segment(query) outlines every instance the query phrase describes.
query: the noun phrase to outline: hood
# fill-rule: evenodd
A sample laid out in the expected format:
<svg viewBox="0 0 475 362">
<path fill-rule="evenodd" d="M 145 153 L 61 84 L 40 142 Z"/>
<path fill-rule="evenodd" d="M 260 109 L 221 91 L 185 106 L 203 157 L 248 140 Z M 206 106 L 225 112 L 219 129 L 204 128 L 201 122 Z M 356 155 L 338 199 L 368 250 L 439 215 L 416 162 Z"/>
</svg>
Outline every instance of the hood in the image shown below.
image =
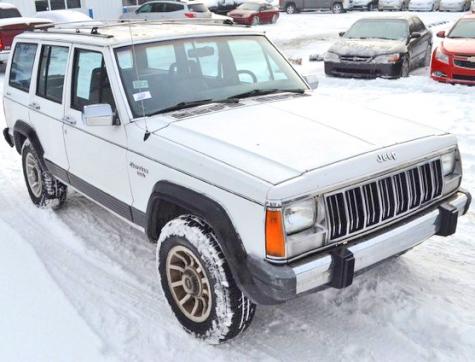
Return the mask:
<svg viewBox="0 0 475 362">
<path fill-rule="evenodd" d="M 407 50 L 406 44 L 400 40 L 365 39 L 347 39 L 343 38 L 338 41 L 332 46 L 330 47 L 329 51 L 344 56 L 354 56 L 373 57 L 379 55 L 393 53 L 405 53 Z"/>
<path fill-rule="evenodd" d="M 243 10 L 235 9 L 237 10 L 230 11 L 227 16 L 246 17 L 256 13 L 256 11 L 250 10 Z"/>
<path fill-rule="evenodd" d="M 345 107 L 333 98 L 322 96 L 303 96 L 297 98 L 281 101 L 264 103 L 245 100 L 247 105 L 219 112 L 196 116 L 181 120 L 168 120 L 168 124 L 154 132 L 155 136 L 160 136 L 273 184 L 277 184 L 300 175 L 308 171 L 378 149 L 388 146 L 428 136 L 442 134 L 443 132 L 415 122 L 390 116 L 379 112 L 351 105 Z M 158 126 L 164 119 L 152 118 L 148 127 Z"/>
<path fill-rule="evenodd" d="M 445 38 L 442 43 L 442 46 L 445 52 L 452 54 L 475 55 L 475 39 L 455 39 Z"/>
</svg>

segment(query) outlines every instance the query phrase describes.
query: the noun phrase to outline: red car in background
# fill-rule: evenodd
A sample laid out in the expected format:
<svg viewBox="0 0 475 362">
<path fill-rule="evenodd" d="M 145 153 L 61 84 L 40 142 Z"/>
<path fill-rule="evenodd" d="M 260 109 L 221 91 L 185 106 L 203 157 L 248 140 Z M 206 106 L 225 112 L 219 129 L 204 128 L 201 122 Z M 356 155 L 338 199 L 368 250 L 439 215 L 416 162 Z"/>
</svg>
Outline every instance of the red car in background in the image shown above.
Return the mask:
<svg viewBox="0 0 475 362">
<path fill-rule="evenodd" d="M 276 23 L 279 17 L 279 9 L 265 2 L 247 2 L 242 4 L 235 9 L 229 12 L 227 15 L 232 18 L 235 23 L 246 25 L 256 25 L 270 23 Z"/>
<path fill-rule="evenodd" d="M 443 31 L 437 33 L 437 36 L 444 39 L 440 45 L 433 51 L 430 76 L 435 80 L 443 82 L 467 84 L 475 85 L 475 14 L 468 14 L 459 19 L 447 34 Z"/>
<path fill-rule="evenodd" d="M 0 3 L 0 64 L 1 64 L 7 61 L 9 56 L 14 37 L 19 34 L 35 26 L 50 23 L 50 21 L 36 18 L 28 18 L 22 17 L 18 9 L 13 5 L 5 3 Z"/>
</svg>

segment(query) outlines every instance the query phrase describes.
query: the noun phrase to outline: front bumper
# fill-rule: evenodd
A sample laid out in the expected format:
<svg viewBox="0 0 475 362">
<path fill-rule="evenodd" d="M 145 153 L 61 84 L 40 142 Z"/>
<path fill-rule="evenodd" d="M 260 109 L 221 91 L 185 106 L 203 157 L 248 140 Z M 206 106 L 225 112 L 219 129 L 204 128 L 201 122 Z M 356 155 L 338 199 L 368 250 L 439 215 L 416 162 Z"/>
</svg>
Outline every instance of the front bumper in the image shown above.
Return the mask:
<svg viewBox="0 0 475 362">
<path fill-rule="evenodd" d="M 433 208 L 424 211 L 376 234 L 356 240 L 329 253 L 319 254 L 294 263 L 283 266 L 277 266 L 261 260 L 253 259 L 248 259 L 248 267 L 252 274 L 252 278 L 261 295 L 256 301 L 265 304 L 277 304 L 302 294 L 332 286 L 337 288 L 341 288 L 351 285 L 354 275 L 384 260 L 402 253 L 416 246 L 434 235 L 448 236 L 455 232 L 458 217 L 466 213 L 471 202 L 471 193 L 460 191 L 448 199 Z"/>
<path fill-rule="evenodd" d="M 402 64 L 401 62 L 386 64 L 369 63 L 359 62 L 325 62 L 324 65 L 326 75 L 335 76 L 357 78 L 364 78 L 368 79 L 382 77 L 396 78 L 400 76 Z"/>
<path fill-rule="evenodd" d="M 446 83 L 455 84 L 475 85 L 475 68 L 468 68 L 460 67 L 454 64 L 454 57 L 450 56 L 449 60 L 449 64 L 441 62 L 433 56 L 432 58 L 430 75 L 431 73 L 431 78 L 437 81 Z"/>
</svg>

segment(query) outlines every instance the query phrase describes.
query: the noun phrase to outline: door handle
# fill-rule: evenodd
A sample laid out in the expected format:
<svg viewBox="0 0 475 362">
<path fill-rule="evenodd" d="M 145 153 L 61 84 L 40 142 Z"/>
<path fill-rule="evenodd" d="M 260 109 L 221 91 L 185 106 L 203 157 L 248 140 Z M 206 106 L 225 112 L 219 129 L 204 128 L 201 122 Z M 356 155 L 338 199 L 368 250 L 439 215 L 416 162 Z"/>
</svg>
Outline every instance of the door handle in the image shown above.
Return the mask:
<svg viewBox="0 0 475 362">
<path fill-rule="evenodd" d="M 66 117 L 63 117 L 63 122 L 67 123 L 71 125 L 75 125 L 76 124 L 76 120 L 75 120 L 72 118 L 68 116 L 64 116 Z"/>
<path fill-rule="evenodd" d="M 38 103 L 32 102 L 34 103 L 29 104 L 29 107 L 35 110 L 40 110 L 41 108 L 41 107 Z"/>
</svg>

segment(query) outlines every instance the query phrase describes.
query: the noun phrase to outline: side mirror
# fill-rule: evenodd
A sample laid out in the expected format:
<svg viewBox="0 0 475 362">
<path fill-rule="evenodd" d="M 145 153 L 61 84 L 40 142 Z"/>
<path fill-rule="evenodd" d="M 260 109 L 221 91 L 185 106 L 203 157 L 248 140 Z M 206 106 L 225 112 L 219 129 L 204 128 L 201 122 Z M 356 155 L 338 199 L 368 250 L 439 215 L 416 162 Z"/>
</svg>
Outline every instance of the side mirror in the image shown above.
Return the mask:
<svg viewBox="0 0 475 362">
<path fill-rule="evenodd" d="M 346 32 L 340 32 L 338 33 L 340 37 L 343 37 L 344 36 Z"/>
<path fill-rule="evenodd" d="M 309 74 L 311 75 L 306 75 L 303 77 L 312 90 L 314 90 L 318 88 L 319 83 L 318 76 L 315 74 Z"/>
<path fill-rule="evenodd" d="M 108 104 L 96 104 L 94 105 L 84 106 L 83 115 L 83 120 L 86 125 L 91 126 L 110 126 L 114 125 L 114 115 L 111 106 Z"/>
<path fill-rule="evenodd" d="M 446 32 L 444 31 L 441 31 L 437 32 L 436 36 L 440 38 L 445 38 L 446 36 Z"/>
<path fill-rule="evenodd" d="M 418 39 L 422 37 L 422 34 L 418 32 L 413 32 L 415 33 L 411 33 L 410 38 L 411 39 Z"/>
</svg>

